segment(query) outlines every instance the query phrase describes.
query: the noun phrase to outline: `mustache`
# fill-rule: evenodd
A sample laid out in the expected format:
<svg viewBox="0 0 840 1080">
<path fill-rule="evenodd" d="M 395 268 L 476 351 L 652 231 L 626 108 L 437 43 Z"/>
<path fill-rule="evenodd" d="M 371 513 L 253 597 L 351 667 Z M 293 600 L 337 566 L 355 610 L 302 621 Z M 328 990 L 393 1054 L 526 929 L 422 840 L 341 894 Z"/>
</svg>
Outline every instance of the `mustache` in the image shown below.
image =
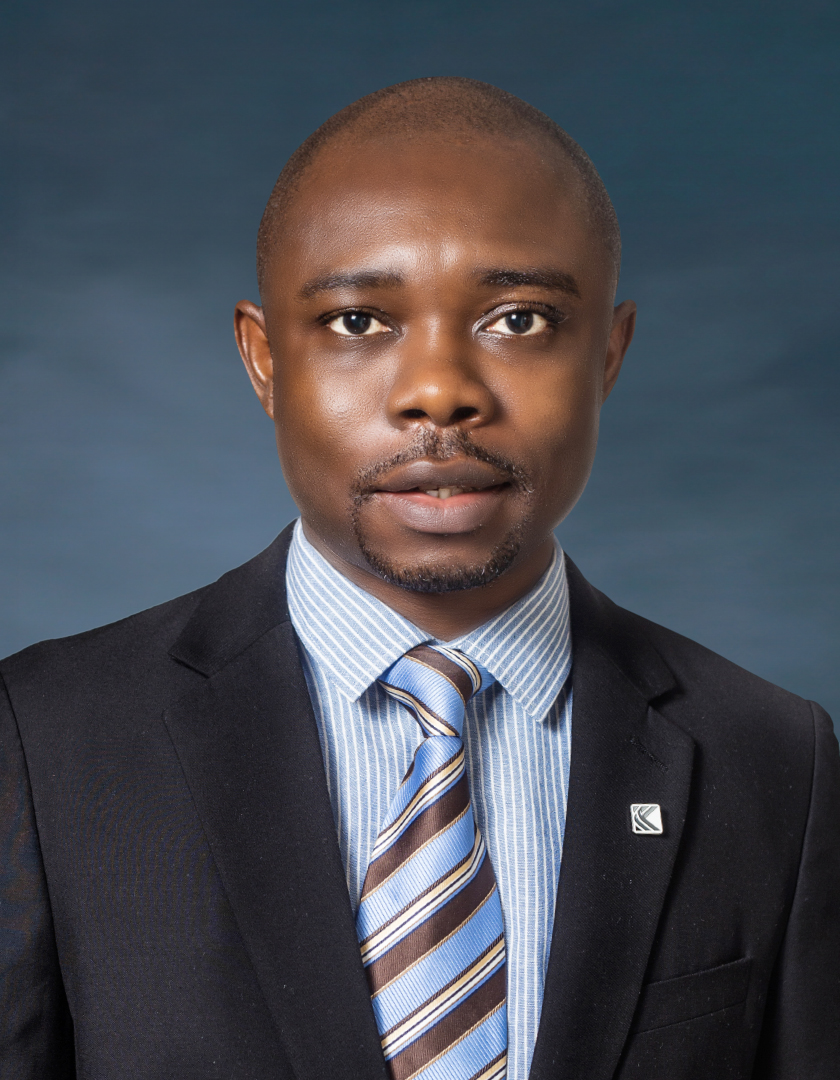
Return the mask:
<svg viewBox="0 0 840 1080">
<path fill-rule="evenodd" d="M 475 444 L 467 432 L 456 430 L 436 431 L 422 428 L 412 443 L 389 458 L 365 467 L 358 472 L 351 492 L 357 505 L 376 490 L 381 479 L 395 468 L 420 460 L 445 462 L 457 457 L 465 457 L 488 464 L 504 475 L 513 488 L 523 494 L 532 494 L 533 485 L 527 470 L 511 459 Z"/>
</svg>

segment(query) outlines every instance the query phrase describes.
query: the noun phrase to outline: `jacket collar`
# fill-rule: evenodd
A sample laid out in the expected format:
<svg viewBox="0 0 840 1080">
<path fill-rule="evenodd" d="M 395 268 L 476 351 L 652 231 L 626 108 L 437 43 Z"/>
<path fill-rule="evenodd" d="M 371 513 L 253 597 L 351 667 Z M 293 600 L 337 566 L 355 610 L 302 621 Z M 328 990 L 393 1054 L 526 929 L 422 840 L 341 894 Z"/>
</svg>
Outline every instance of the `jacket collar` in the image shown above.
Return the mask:
<svg viewBox="0 0 840 1080">
<path fill-rule="evenodd" d="M 294 526 L 290 523 L 265 550 L 243 565 L 225 574 L 214 583 L 202 590 L 200 601 L 182 632 L 170 649 L 170 656 L 208 678 L 219 671 L 272 629 L 289 620 L 285 581 L 285 564 Z"/>
</svg>

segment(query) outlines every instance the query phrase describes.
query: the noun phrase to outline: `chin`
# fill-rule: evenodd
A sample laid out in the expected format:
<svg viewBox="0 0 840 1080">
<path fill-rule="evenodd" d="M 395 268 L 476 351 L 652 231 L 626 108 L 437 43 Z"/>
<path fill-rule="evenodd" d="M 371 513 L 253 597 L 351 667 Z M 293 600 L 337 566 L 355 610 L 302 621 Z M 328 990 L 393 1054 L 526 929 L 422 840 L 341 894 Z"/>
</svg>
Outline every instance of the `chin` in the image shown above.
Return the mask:
<svg viewBox="0 0 840 1080">
<path fill-rule="evenodd" d="M 370 568 L 379 576 L 390 583 L 408 591 L 430 594 L 440 594 L 477 588 L 488 585 L 507 571 L 515 560 L 522 546 L 518 528 L 493 549 L 486 558 L 476 561 L 457 560 L 406 562 L 397 560 L 372 546 L 362 531 L 357 531 L 357 540 L 361 551 Z"/>
</svg>

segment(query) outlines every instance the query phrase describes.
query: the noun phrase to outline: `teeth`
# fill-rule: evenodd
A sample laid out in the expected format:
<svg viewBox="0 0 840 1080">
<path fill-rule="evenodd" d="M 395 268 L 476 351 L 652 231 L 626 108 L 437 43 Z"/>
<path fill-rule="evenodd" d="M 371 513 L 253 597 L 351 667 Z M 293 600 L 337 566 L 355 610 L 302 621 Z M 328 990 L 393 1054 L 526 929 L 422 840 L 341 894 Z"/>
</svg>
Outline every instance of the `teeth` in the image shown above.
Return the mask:
<svg viewBox="0 0 840 1080">
<path fill-rule="evenodd" d="M 436 489 L 425 490 L 425 494 L 442 499 L 447 499 L 454 495 L 458 495 L 475 489 L 459 487 L 443 487 Z"/>
</svg>

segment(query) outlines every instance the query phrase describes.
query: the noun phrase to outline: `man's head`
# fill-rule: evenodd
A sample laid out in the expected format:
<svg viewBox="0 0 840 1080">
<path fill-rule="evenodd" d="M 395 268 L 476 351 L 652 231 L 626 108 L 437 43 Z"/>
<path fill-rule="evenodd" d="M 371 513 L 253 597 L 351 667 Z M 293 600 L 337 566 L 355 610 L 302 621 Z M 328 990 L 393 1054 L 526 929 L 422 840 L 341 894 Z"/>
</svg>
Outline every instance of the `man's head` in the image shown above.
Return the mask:
<svg viewBox="0 0 840 1080">
<path fill-rule="evenodd" d="M 495 88 L 463 79 L 428 79 L 389 88 L 353 104 L 326 123 L 292 156 L 272 194 L 260 229 L 258 262 L 263 308 L 242 302 L 237 309 L 238 342 L 257 392 L 275 423 L 281 463 L 310 539 L 349 575 L 373 579 L 385 589 L 440 595 L 483 586 L 502 597 L 536 581 L 548 561 L 552 530 L 574 505 L 588 478 L 595 450 L 600 406 L 613 385 L 633 329 L 633 304 L 613 308 L 620 245 L 614 211 L 592 164 L 572 140 L 537 110 Z"/>
</svg>

